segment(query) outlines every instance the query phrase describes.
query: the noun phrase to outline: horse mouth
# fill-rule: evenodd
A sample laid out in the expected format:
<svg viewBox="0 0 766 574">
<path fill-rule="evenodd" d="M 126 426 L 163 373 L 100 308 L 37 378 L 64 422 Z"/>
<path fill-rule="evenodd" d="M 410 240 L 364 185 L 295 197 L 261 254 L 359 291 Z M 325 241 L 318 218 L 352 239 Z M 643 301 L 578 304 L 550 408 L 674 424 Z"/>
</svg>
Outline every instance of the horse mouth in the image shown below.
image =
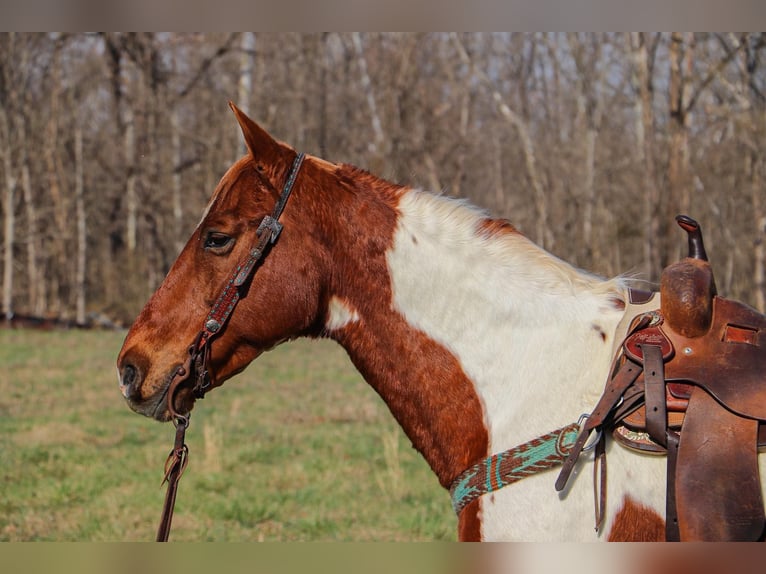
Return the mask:
<svg viewBox="0 0 766 574">
<path fill-rule="evenodd" d="M 170 386 L 170 377 L 166 381 L 163 389 L 159 396 L 151 413 L 146 415 L 161 422 L 168 422 L 171 418 L 167 402 L 167 397 Z"/>
<path fill-rule="evenodd" d="M 173 415 L 171 411 L 168 398 L 175 369 L 174 367 L 164 379 L 159 389 L 154 393 L 136 400 L 126 399 L 127 404 L 134 412 L 156 420 L 160 422 L 167 422 L 173 420 Z M 174 390 L 173 407 L 177 414 L 187 416 L 192 409 L 195 401 L 191 389 L 183 385 Z"/>
<path fill-rule="evenodd" d="M 152 412 L 146 415 L 156 420 L 162 422 L 167 422 L 173 419 L 174 415 L 171 411 L 168 397 L 168 393 L 170 392 L 172 376 L 168 376 L 161 392 L 156 400 Z M 188 416 L 192 409 L 195 402 L 194 396 L 192 391 L 189 387 L 184 386 L 175 389 L 173 399 L 173 409 L 177 415 Z"/>
</svg>

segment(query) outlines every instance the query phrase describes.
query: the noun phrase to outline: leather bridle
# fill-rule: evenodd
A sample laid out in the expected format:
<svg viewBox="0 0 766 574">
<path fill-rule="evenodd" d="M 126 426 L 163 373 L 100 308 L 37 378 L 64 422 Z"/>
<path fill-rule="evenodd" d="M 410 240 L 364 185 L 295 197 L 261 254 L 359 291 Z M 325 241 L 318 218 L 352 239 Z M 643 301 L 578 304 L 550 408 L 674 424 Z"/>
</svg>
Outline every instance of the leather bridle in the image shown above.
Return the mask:
<svg viewBox="0 0 766 574">
<path fill-rule="evenodd" d="M 252 277 L 259 261 L 268 253 L 270 248 L 277 240 L 283 227 L 279 220 L 287 202 L 305 156 L 302 152 L 295 157 L 280 196 L 271 214 L 263 218 L 256 232 L 258 241 L 250 250 L 246 259 L 238 264 L 212 306 L 210 311 L 189 349 L 185 362 L 174 371 L 166 392 L 168 409 L 176 427 L 174 447 L 166 459 L 163 483 L 169 482 L 156 541 L 163 542 L 168 541 L 178 483 L 188 462 L 188 448 L 184 441 L 185 432 L 189 425 L 190 413 L 182 414 L 175 409 L 175 397 L 179 389 L 191 381 L 193 385 L 191 391 L 195 398 L 201 399 L 215 383 L 214 374 L 210 368 L 211 350 L 211 341 L 222 332 Z"/>
</svg>

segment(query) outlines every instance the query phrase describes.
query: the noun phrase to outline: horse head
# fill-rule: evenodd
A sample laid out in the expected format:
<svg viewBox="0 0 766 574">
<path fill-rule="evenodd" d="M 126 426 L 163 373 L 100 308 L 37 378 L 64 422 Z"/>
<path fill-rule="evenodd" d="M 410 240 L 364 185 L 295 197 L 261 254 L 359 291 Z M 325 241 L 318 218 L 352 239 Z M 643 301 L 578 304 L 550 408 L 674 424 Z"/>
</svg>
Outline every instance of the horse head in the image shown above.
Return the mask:
<svg viewBox="0 0 766 574">
<path fill-rule="evenodd" d="M 242 370 L 261 353 L 287 339 L 310 334 L 317 329 L 317 317 L 322 290 L 320 282 L 322 259 L 319 245 L 310 243 L 313 231 L 304 227 L 295 233 L 298 224 L 292 206 L 301 202 L 296 198 L 277 223 L 287 230 L 276 243 L 276 235 L 262 247 L 268 256 L 252 261 L 252 253 L 264 233 L 263 224 L 274 211 L 288 178 L 293 178 L 296 197 L 311 179 L 311 160 L 307 160 L 297 173 L 290 173 L 298 155 L 291 147 L 274 139 L 231 103 L 249 152 L 229 169 L 219 183 L 200 222 L 162 283 L 137 317 L 126 338 L 118 358 L 120 388 L 130 407 L 137 412 L 163 421 L 171 419 L 173 412 L 186 413 L 192 409 L 196 397 L 192 385 L 182 385 L 171 393 L 171 409 L 168 403 L 168 389 L 175 376 L 187 361 L 193 346 L 200 343 L 200 335 L 206 345 L 206 368 L 214 375 L 208 382 L 210 388 L 217 386 Z M 222 325 L 210 329 L 205 320 L 216 305 L 236 305 L 236 311 L 224 316 Z M 233 288 L 229 284 L 249 259 L 253 269 L 242 285 Z M 226 286 L 240 298 L 232 304 L 231 299 L 220 300 Z"/>
</svg>

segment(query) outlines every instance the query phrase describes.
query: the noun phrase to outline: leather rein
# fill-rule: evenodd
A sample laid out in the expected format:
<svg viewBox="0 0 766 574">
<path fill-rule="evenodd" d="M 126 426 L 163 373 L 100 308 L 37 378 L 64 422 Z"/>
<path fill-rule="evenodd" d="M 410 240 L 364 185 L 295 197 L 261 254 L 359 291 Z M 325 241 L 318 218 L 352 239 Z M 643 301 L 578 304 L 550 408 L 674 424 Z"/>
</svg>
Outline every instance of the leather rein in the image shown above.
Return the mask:
<svg viewBox="0 0 766 574">
<path fill-rule="evenodd" d="M 247 258 L 236 266 L 230 278 L 220 293 L 188 351 L 188 355 L 183 365 L 177 367 L 173 374 L 167 390 L 167 404 L 176 429 L 174 447 L 166 459 L 163 482 L 168 484 L 156 541 L 164 543 L 168 540 L 179 481 L 188 463 L 188 448 L 184 441 L 190 418 L 190 413 L 182 414 L 175 410 L 175 396 L 179 389 L 190 381 L 193 385 L 191 392 L 195 398 L 202 399 L 207 391 L 215 384 L 214 374 L 210 368 L 211 342 L 224 328 L 254 273 L 257 263 L 268 253 L 270 246 L 276 242 L 283 227 L 278 221 L 285 207 L 305 156 L 302 152 L 295 157 L 280 196 L 271 214 L 263 218 L 256 232 L 259 241 L 249 252 Z"/>
</svg>

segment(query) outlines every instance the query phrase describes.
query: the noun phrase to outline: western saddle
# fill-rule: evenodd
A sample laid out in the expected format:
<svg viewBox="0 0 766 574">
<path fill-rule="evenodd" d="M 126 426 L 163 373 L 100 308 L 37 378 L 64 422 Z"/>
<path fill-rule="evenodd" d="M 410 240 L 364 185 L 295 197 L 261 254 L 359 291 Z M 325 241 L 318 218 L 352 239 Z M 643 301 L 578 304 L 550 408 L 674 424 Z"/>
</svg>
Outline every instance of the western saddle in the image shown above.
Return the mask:
<svg viewBox="0 0 766 574">
<path fill-rule="evenodd" d="M 666 540 L 737 541 L 762 540 L 766 534 L 766 522 L 758 466 L 758 449 L 766 444 L 766 316 L 748 306 L 717 295 L 712 270 L 705 253 L 700 226 L 693 219 L 680 215 L 675 220 L 688 233 L 689 256 L 667 267 L 661 275 L 660 307 L 637 315 L 632 322 L 602 396 L 586 422 L 558 478 L 556 488 L 562 490 L 592 430 L 602 431 L 596 453 L 603 457 L 603 438 L 607 431 L 620 443 L 642 453 L 667 454 Z M 601 509 L 603 509 L 605 468 L 602 463 Z"/>
</svg>

